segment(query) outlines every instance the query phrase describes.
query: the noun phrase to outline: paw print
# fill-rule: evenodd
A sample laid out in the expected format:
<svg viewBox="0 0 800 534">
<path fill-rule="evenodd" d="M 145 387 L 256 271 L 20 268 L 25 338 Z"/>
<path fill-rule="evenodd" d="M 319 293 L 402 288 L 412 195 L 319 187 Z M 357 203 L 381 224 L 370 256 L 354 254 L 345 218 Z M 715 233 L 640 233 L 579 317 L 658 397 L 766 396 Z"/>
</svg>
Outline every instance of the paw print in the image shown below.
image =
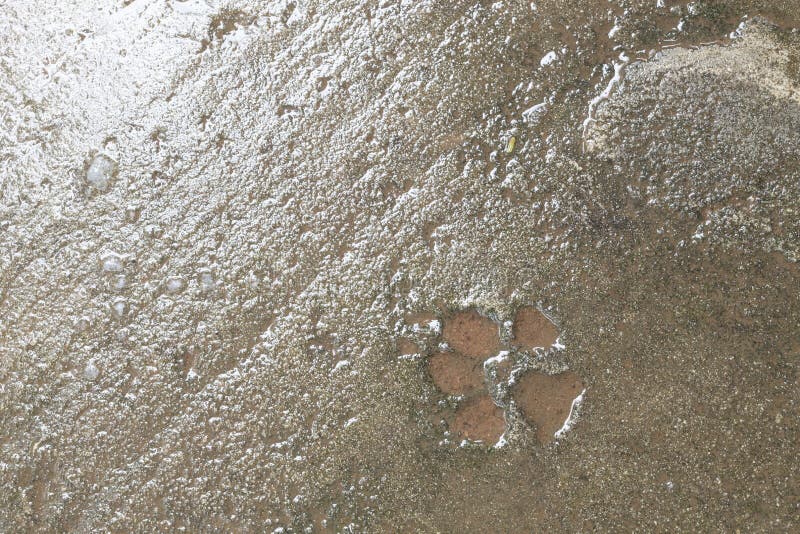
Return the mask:
<svg viewBox="0 0 800 534">
<path fill-rule="evenodd" d="M 407 337 L 398 341 L 398 349 L 406 359 L 423 353 L 427 376 L 440 393 L 438 416 L 445 429 L 446 441 L 451 437 L 495 447 L 502 446 L 512 433 L 534 432 L 539 444 L 546 445 L 569 429 L 575 406 L 579 404 L 585 391 L 584 384 L 578 375 L 567 369 L 560 357 L 559 332 L 554 323 L 537 308 L 524 305 L 517 310 L 513 320 L 500 324 L 473 307 L 458 311 L 441 321 L 432 313 L 408 317 L 403 332 Z"/>
</svg>

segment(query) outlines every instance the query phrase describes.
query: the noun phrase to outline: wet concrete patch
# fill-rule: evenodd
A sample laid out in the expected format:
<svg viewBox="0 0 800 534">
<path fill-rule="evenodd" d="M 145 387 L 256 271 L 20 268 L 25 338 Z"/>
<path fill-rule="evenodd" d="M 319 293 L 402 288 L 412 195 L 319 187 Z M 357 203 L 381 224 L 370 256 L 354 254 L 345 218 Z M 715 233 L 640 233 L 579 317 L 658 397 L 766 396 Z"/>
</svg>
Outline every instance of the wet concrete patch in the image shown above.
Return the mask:
<svg viewBox="0 0 800 534">
<path fill-rule="evenodd" d="M 755 60 L 746 65 L 718 47 L 679 54 L 648 52 L 697 38 L 702 13 L 725 6 L 737 18 L 751 2 L 463 2 L 438 10 L 428 2 L 308 2 L 296 3 L 201 2 L 109 2 L 51 3 L 17 0 L 1 13 L 3 74 L 0 78 L 3 182 L 0 205 L 0 400 L 2 404 L 0 518 L 3 530 L 448 531 L 629 531 L 645 524 L 672 531 L 791 531 L 796 528 L 797 480 L 797 272 L 766 258 L 772 252 L 794 263 L 798 256 L 797 106 L 762 89 L 778 87 L 758 73 L 788 69 L 797 80 L 797 46 L 779 43 L 738 56 Z M 428 358 L 445 349 L 440 325 L 466 302 L 496 320 L 505 355 L 491 354 L 484 365 L 484 387 L 464 396 L 444 394 L 429 377 Z M 536 450 L 536 423 L 526 423 L 508 384 L 528 373 L 559 374 L 572 368 L 592 386 L 569 445 Z M 487 394 L 506 416 L 508 442 L 501 451 L 445 450 L 465 438 L 454 418 Z M 532 349 L 512 340 L 513 311 L 523 303 L 557 303 L 563 344 Z M 106 185 L 104 172 L 86 176 L 97 150 L 119 163 Z M 110 250 L 125 258 L 120 271 L 99 269 L 97 259 Z M 729 74 L 708 76 L 694 60 L 716 63 Z M 178 275 L 187 287 L 166 296 L 164 281 Z M 404 314 L 423 308 L 437 315 L 403 324 Z M 394 345 L 394 336 L 416 342 L 418 352 Z M 118 137 L 119 151 L 103 145 L 109 136 Z M 786 15 L 794 2 L 771 2 Z M 191 364 L 179 351 L 198 347 Z"/>
</svg>

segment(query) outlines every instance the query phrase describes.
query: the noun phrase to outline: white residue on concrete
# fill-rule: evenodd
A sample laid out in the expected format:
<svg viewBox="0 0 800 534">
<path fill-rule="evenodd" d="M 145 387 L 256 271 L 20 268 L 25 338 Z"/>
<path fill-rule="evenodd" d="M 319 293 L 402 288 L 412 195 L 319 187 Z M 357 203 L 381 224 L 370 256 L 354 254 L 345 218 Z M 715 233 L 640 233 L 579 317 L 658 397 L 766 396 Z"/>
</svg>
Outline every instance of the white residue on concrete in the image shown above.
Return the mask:
<svg viewBox="0 0 800 534">
<path fill-rule="evenodd" d="M 509 351 L 500 351 L 497 355 L 490 358 L 484 361 L 484 368 L 487 369 L 493 365 L 498 364 L 508 359 Z"/>
<path fill-rule="evenodd" d="M 539 64 L 543 67 L 547 66 L 553 63 L 558 59 L 558 54 L 554 51 L 550 51 L 542 57 Z"/>
<path fill-rule="evenodd" d="M 356 417 L 352 417 L 345 422 L 344 427 L 345 428 L 347 428 L 352 425 L 358 421 L 358 418 Z"/>
<path fill-rule="evenodd" d="M 567 432 L 572 428 L 577 419 L 577 411 L 583 400 L 586 390 L 584 388 L 581 392 L 572 402 L 569 414 L 563 425 L 554 435 L 556 439 L 560 439 Z"/>
<path fill-rule="evenodd" d="M 350 361 L 348 360 L 339 360 L 335 365 L 331 372 L 336 372 L 340 370 L 350 366 Z"/>
<path fill-rule="evenodd" d="M 588 109 L 587 117 L 583 123 L 583 133 L 585 139 L 587 131 L 590 124 L 595 121 L 595 112 L 598 105 L 609 98 L 614 89 L 621 84 L 624 71 L 631 59 L 623 52 L 619 55 L 619 61 L 613 61 L 614 74 L 604 90 L 597 96 L 591 100 Z"/>
<path fill-rule="evenodd" d="M 540 103 L 535 105 L 534 105 L 522 112 L 522 117 L 525 123 L 533 123 L 537 122 L 541 115 L 546 109 L 548 103 L 546 99 Z"/>
</svg>

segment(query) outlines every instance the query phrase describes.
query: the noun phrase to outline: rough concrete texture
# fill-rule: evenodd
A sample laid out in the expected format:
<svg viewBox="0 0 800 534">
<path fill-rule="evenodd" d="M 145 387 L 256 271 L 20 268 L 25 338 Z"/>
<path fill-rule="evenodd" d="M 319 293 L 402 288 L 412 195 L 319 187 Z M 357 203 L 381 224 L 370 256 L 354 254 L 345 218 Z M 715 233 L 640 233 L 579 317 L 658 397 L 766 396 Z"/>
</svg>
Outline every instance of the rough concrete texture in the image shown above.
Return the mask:
<svg viewBox="0 0 800 534">
<path fill-rule="evenodd" d="M 0 530 L 57 532 L 572 531 L 797 531 L 800 503 L 799 433 L 800 143 L 798 1 L 564 1 L 154 0 L 0 1 Z M 514 312 L 524 305 L 543 310 L 559 329 L 559 343 L 549 348 L 508 353 L 520 371 L 580 377 L 586 391 L 565 432 L 546 445 L 512 403 L 505 406 L 507 431 L 497 447 L 452 439 L 447 415 L 460 401 L 439 391 L 427 371 L 447 318 L 473 307 L 498 325 L 502 346 L 511 346 Z"/>
</svg>

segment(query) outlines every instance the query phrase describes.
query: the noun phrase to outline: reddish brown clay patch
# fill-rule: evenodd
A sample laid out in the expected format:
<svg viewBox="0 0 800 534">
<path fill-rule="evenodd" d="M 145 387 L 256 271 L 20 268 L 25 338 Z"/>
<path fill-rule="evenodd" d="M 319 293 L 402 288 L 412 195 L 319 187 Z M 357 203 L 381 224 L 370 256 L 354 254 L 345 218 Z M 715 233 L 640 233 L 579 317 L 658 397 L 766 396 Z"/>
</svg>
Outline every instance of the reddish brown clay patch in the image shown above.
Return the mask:
<svg viewBox="0 0 800 534">
<path fill-rule="evenodd" d="M 476 441 L 481 441 L 486 444 L 493 445 L 499 440 L 505 430 L 505 423 L 502 410 L 495 404 L 488 395 L 484 394 L 467 401 L 457 409 L 450 427 L 453 432 L 461 437 Z"/>
<path fill-rule="evenodd" d="M 483 372 L 481 362 L 457 353 L 445 352 L 433 355 L 429 360 L 429 372 L 436 386 L 443 392 L 447 394 L 458 395 L 469 393 L 483 385 Z"/>
<path fill-rule="evenodd" d="M 452 318 L 446 321 L 443 333 L 445 339 L 452 348 L 465 355 L 476 358 L 483 358 L 493 355 L 499 350 L 500 344 L 498 326 L 491 320 L 481 315 L 474 309 L 457 312 Z"/>
<path fill-rule="evenodd" d="M 543 444 L 548 443 L 554 439 L 554 434 L 562 427 L 569 416 L 573 400 L 580 395 L 584 387 L 583 380 L 573 372 L 569 371 L 555 375 L 548 375 L 538 372 L 530 372 L 524 375 L 513 389 L 512 393 L 525 418 L 536 427 L 538 440 Z"/>
<path fill-rule="evenodd" d="M 555 343 L 558 337 L 558 331 L 555 325 L 540 311 L 533 307 L 522 307 L 518 311 L 513 324 L 512 333 L 514 340 L 514 345 L 526 348 L 530 348 L 541 347 L 545 348 L 549 347 Z"/>
</svg>

